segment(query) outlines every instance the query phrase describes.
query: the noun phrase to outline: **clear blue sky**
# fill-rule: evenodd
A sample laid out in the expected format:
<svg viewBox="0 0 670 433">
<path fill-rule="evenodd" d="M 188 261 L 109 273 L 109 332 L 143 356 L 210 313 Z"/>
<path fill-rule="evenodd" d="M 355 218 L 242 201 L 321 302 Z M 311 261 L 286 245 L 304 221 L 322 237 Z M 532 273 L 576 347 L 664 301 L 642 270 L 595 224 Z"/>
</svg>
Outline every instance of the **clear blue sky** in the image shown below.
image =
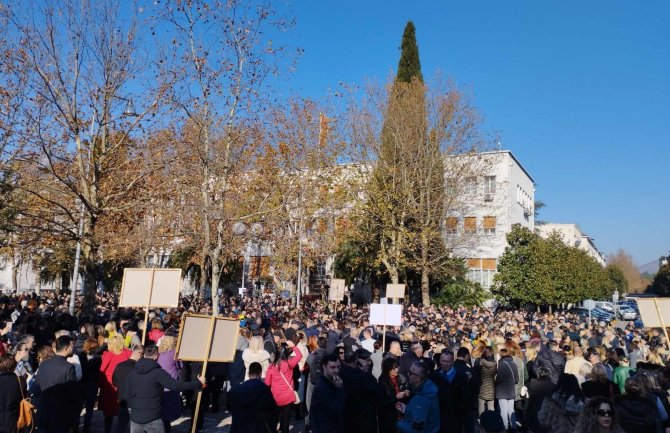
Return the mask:
<svg viewBox="0 0 670 433">
<path fill-rule="evenodd" d="M 298 22 L 290 38 L 305 50 L 288 85 L 306 96 L 319 97 L 342 82 L 362 84 L 369 80 L 385 80 L 396 69 L 402 32 L 408 19 L 415 23 L 424 77 L 432 77 L 438 72 L 453 78 L 470 93 L 486 120 L 486 132 L 499 132 L 503 148 L 511 150 L 536 180 L 536 197 L 547 204 L 539 219 L 550 221 L 578 223 L 605 254 L 624 247 L 639 265 L 656 259 L 670 250 L 670 31 L 670 1 L 549 1 L 527 0 L 447 1 L 295 0 L 290 6 Z"/>
</svg>

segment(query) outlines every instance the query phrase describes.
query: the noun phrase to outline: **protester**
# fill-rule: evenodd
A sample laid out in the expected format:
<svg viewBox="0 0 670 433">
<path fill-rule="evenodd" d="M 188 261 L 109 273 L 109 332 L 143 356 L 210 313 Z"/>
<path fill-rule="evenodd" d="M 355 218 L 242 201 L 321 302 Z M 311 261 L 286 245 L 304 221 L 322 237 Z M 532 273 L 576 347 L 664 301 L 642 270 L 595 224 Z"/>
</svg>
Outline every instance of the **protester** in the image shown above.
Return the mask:
<svg viewBox="0 0 670 433">
<path fill-rule="evenodd" d="M 174 380 L 178 380 L 179 376 L 179 372 L 182 368 L 181 362 L 175 359 L 176 345 L 176 337 L 164 333 L 160 338 L 160 342 L 158 346 L 158 355 L 157 362 L 163 370 L 167 372 L 170 377 Z M 170 433 L 171 422 L 179 418 L 182 412 L 181 397 L 178 391 L 166 389 L 163 394 L 163 413 L 162 418 L 164 425 L 165 432 Z"/>
<path fill-rule="evenodd" d="M 321 367 L 322 373 L 318 380 L 313 393 L 311 405 L 310 420 L 310 426 L 313 433 L 345 433 L 344 426 L 345 394 L 342 380 L 339 376 L 339 371 L 341 366 L 339 358 L 336 354 L 327 354 L 321 360 Z"/>
<path fill-rule="evenodd" d="M 296 401 L 296 396 L 293 381 L 293 370 L 302 358 L 302 353 L 298 347 L 290 340 L 280 347 L 279 351 L 275 356 L 275 361 L 268 368 L 265 380 L 266 385 L 270 387 L 272 394 L 279 409 L 279 429 L 281 433 L 288 433 L 291 410 L 293 405 Z"/>
<path fill-rule="evenodd" d="M 66 360 L 73 354 L 74 342 L 70 336 L 64 335 L 57 338 L 54 343 L 54 356 L 42 362 L 39 367 L 34 384 L 36 393 L 40 395 L 41 405 L 40 427 L 47 433 L 68 433 L 74 426 L 74 421 L 80 407 L 80 397 L 74 365 Z"/>
<path fill-rule="evenodd" d="M 420 361 L 416 361 L 409 369 L 409 383 L 411 391 L 410 401 L 406 404 L 399 402 L 397 404 L 397 408 L 403 415 L 402 419 L 397 423 L 399 433 L 437 433 L 440 429 L 440 422 L 439 401 L 437 397 L 438 390 L 432 381 L 428 380 L 428 370 L 425 364 Z"/>
<path fill-rule="evenodd" d="M 383 400 L 383 404 L 378 409 L 378 419 L 379 431 L 392 433 L 397 431 L 397 424 L 399 413 L 396 407 L 396 402 L 407 402 L 411 392 L 407 388 L 407 382 L 405 378 L 399 374 L 399 362 L 395 359 L 390 357 L 383 360 L 382 365 L 382 372 L 378 380 L 386 395 L 386 399 Z"/>
<path fill-rule="evenodd" d="M 16 366 L 15 358 L 9 354 L 0 355 L 0 432 L 5 433 L 17 433 L 17 424 L 19 416 L 19 408 L 20 402 L 25 391 L 22 391 L 22 385 L 20 379 L 14 373 Z"/>
<path fill-rule="evenodd" d="M 128 374 L 135 369 L 137 361 L 143 357 L 144 349 L 140 344 L 133 347 L 131 355 L 129 359 L 118 364 L 114 371 L 112 379 L 112 383 L 117 389 L 119 408 L 115 433 L 127 433 L 130 420 L 130 414 L 128 408 L 128 404 L 125 395 L 125 387 Z"/>
<path fill-rule="evenodd" d="M 527 386 L 529 395 L 527 408 L 526 409 L 526 423 L 528 430 L 534 433 L 541 433 L 543 430 L 538 420 L 538 414 L 545 398 L 549 395 L 556 385 L 551 382 L 550 375 L 550 371 L 545 367 L 539 367 L 537 371 L 538 377 L 530 379 Z"/>
<path fill-rule="evenodd" d="M 102 362 L 102 358 L 99 353 L 99 347 L 97 338 L 89 337 L 84 341 L 81 354 L 79 356 L 82 368 L 82 378 L 79 383 L 81 394 L 82 405 L 85 410 L 83 433 L 88 433 L 90 430 L 93 414 L 94 407 L 97 399 L 99 386 L 99 373 Z M 76 416 L 78 426 L 79 413 Z"/>
<path fill-rule="evenodd" d="M 514 410 L 514 401 L 516 394 L 516 385 L 520 380 L 517 367 L 507 349 L 504 348 L 499 351 L 500 357 L 498 364 L 497 374 L 495 378 L 495 397 L 498 403 L 505 428 L 516 428 L 516 418 Z"/>
<path fill-rule="evenodd" d="M 170 390 L 181 391 L 191 390 L 196 391 L 200 390 L 205 383 L 205 379 L 199 376 L 197 382 L 180 382 L 172 379 L 166 371 L 162 369 L 157 362 L 158 354 L 158 349 L 154 344 L 145 348 L 143 358 L 138 360 L 135 367 L 126 377 L 124 394 L 130 413 L 131 433 L 164 433 L 164 424 L 162 420 L 163 393 L 165 388 Z"/>
<path fill-rule="evenodd" d="M 548 433 L 573 433 L 582 411 L 584 407 L 585 401 L 584 397 L 576 377 L 569 374 L 562 373 L 555 388 L 544 400 L 538 414 L 538 421 L 542 428 L 540 431 Z M 551 370 L 548 371 L 551 378 Z"/>
<path fill-rule="evenodd" d="M 113 418 L 118 415 L 119 408 L 117 390 L 112 381 L 113 373 L 118 364 L 129 359 L 132 352 L 124 347 L 124 341 L 120 335 L 115 335 L 108 339 L 108 345 L 107 350 L 102 355 L 102 361 L 100 367 L 100 374 L 99 378 L 100 392 L 99 407 L 102 411 L 104 416 L 104 429 L 105 433 L 111 433 L 112 428 Z"/>
<path fill-rule="evenodd" d="M 586 404 L 575 429 L 573 433 L 628 433 L 623 431 L 619 424 L 617 415 L 611 403 L 611 400 L 601 397 L 597 397 L 592 399 Z"/>
<path fill-rule="evenodd" d="M 261 379 L 262 367 L 259 362 L 251 362 L 248 371 L 249 379 L 232 387 L 229 394 L 228 409 L 231 413 L 232 419 L 230 433 L 266 433 L 275 431 L 277 415 L 277 407 L 270 389 Z"/>
<path fill-rule="evenodd" d="M 627 379 L 625 383 L 625 391 L 623 395 L 616 396 L 614 400 L 614 407 L 619 416 L 621 426 L 626 433 L 658 433 L 662 432 L 662 426 L 655 399 L 651 399 L 648 392 L 645 379 L 639 374 Z"/>
<path fill-rule="evenodd" d="M 246 372 L 245 375 L 245 380 L 248 380 L 248 371 L 249 365 L 253 362 L 259 362 L 263 368 L 262 373 L 262 378 L 266 377 L 267 372 L 270 362 L 271 354 L 266 351 L 263 347 L 263 338 L 259 336 L 253 336 L 249 343 L 249 347 L 243 350 L 242 355 Z"/>
<path fill-rule="evenodd" d="M 478 411 L 480 415 L 486 410 L 494 410 L 495 390 L 495 380 L 497 373 L 497 364 L 494 357 L 492 347 L 485 347 L 480 358 L 479 358 L 475 369 L 478 373 L 481 382 L 479 395 L 478 398 Z"/>
<path fill-rule="evenodd" d="M 603 397 L 611 400 L 615 395 L 619 395 L 621 394 L 618 386 L 610 380 L 608 379 L 606 367 L 601 363 L 593 366 L 591 370 L 591 374 L 585 382 L 581 384 L 583 392 L 585 398 L 589 399 L 595 397 Z"/>
<path fill-rule="evenodd" d="M 459 433 L 465 429 L 467 417 L 471 409 L 470 404 L 472 401 L 468 380 L 464 373 L 460 372 L 455 368 L 453 352 L 446 350 L 439 354 L 439 368 L 431 373 L 428 378 L 437 386 L 440 414 L 440 433 Z"/>
</svg>

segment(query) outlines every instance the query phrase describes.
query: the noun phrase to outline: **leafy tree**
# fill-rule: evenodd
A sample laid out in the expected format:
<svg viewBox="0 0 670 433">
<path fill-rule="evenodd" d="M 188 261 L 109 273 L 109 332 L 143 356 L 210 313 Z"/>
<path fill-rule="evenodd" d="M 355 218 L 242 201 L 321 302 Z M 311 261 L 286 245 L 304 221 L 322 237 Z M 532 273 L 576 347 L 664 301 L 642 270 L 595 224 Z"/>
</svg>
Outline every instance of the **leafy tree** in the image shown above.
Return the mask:
<svg viewBox="0 0 670 433">
<path fill-rule="evenodd" d="M 610 284 L 613 290 L 617 290 L 621 294 L 628 292 L 628 281 L 625 274 L 621 268 L 617 264 L 613 263 L 609 263 L 605 268 Z"/>
<path fill-rule="evenodd" d="M 659 296 L 670 296 L 670 264 L 664 264 L 658 271 L 649 287 L 648 286 L 647 292 L 655 294 Z"/>
<path fill-rule="evenodd" d="M 542 261 L 542 247 L 541 238 L 528 229 L 516 223 L 507 235 L 507 246 L 498 263 L 498 272 L 495 277 L 494 285 L 490 291 L 501 301 L 511 303 L 520 303 L 539 304 L 545 302 L 546 296 L 541 295 L 537 279 L 543 275 L 543 271 L 537 268 Z M 547 274 L 545 280 L 551 278 Z"/>
<path fill-rule="evenodd" d="M 399 61 L 396 79 L 399 82 L 409 83 L 415 78 L 423 82 L 418 47 L 416 40 L 416 30 L 412 21 L 408 21 L 404 30 L 401 43 L 401 56 Z"/>
<path fill-rule="evenodd" d="M 642 276 L 639 270 L 635 264 L 631 255 L 623 249 L 619 249 L 616 253 L 607 257 L 607 263 L 609 264 L 616 265 L 623 273 L 627 281 L 627 290 L 633 293 L 638 292 L 642 292 L 647 287 L 648 283 Z"/>
</svg>

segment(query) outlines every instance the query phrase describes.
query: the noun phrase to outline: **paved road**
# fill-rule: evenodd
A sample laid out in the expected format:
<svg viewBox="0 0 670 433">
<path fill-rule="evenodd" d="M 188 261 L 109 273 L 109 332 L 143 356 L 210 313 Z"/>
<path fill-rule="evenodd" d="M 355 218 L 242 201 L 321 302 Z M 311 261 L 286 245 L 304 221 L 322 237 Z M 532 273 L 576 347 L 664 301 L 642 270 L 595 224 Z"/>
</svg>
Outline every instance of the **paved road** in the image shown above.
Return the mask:
<svg viewBox="0 0 670 433">
<path fill-rule="evenodd" d="M 231 417 L 229 412 L 223 410 L 217 413 L 206 413 L 202 433 L 228 433 L 230 429 Z M 172 423 L 171 433 L 190 433 L 190 417 L 181 417 Z M 91 433 L 104 433 L 103 420 L 104 418 L 101 411 L 95 410 L 92 424 Z M 291 419 L 290 433 L 300 433 L 304 432 L 304 424 L 303 420 L 299 420 Z M 79 420 L 83 423 L 83 417 Z M 113 430 L 116 426 L 116 425 L 113 426 Z"/>
</svg>

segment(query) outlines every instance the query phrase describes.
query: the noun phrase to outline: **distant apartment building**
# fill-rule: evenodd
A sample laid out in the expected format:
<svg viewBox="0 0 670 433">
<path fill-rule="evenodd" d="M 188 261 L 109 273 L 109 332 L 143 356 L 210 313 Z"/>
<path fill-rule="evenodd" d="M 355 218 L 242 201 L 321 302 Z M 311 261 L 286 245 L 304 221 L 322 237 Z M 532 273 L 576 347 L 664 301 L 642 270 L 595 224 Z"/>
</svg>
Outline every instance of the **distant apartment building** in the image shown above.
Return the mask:
<svg viewBox="0 0 670 433">
<path fill-rule="evenodd" d="M 449 168 L 454 164 L 473 163 L 480 167 L 476 175 L 459 180 L 465 184 L 460 191 L 461 205 L 452 207 L 459 210 L 448 212 L 446 218 L 446 243 L 451 244 L 454 254 L 465 259 L 468 279 L 480 283 L 482 287 L 489 288 L 493 283 L 493 278 L 497 270 L 498 262 L 507 244 L 506 237 L 515 223 L 533 230 L 535 225 L 534 216 L 534 180 L 510 151 L 500 150 L 473 155 L 448 157 L 446 165 L 447 191 L 448 196 L 454 170 Z"/>
<path fill-rule="evenodd" d="M 602 266 L 606 266 L 606 260 L 604 254 L 597 249 L 593 239 L 583 232 L 577 224 L 569 223 L 544 223 L 536 225 L 536 231 L 542 238 L 548 238 L 553 232 L 557 232 L 565 244 L 572 247 L 576 247 L 586 252 L 598 262 Z"/>
</svg>

